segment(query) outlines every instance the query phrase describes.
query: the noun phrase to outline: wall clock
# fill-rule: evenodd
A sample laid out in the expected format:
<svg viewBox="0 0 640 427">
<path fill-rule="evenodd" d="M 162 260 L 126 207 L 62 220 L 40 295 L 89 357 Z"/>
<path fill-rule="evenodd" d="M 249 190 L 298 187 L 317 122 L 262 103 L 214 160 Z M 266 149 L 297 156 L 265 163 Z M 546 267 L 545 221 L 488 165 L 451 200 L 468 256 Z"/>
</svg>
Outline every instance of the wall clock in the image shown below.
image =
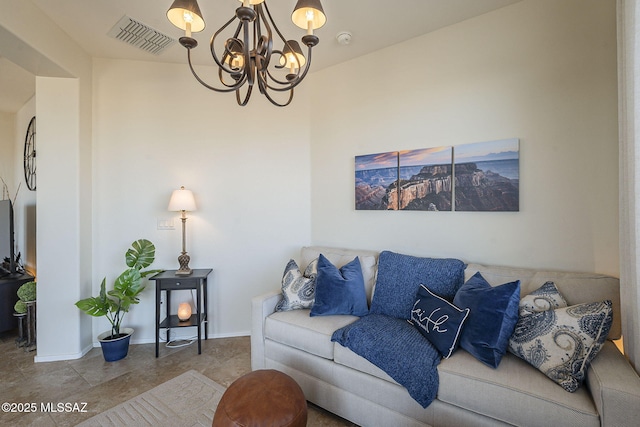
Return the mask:
<svg viewBox="0 0 640 427">
<path fill-rule="evenodd" d="M 29 190 L 34 191 L 36 190 L 36 117 L 34 116 L 30 121 L 26 132 L 24 148 L 24 174 L 26 183 Z"/>
</svg>

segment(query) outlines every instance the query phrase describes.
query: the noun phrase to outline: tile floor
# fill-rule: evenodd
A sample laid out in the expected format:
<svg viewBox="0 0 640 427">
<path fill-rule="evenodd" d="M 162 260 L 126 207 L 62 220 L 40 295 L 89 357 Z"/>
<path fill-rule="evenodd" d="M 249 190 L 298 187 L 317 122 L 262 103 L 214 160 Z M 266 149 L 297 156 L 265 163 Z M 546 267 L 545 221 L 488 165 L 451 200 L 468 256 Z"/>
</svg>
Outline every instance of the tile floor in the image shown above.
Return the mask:
<svg viewBox="0 0 640 427">
<path fill-rule="evenodd" d="M 210 339 L 202 342 L 202 354 L 197 355 L 197 343 L 182 348 L 170 349 L 161 346 L 159 358 L 155 358 L 155 344 L 131 345 L 128 356 L 119 362 L 104 362 L 100 348 L 94 348 L 81 359 L 69 361 L 33 363 L 34 353 L 25 353 L 22 348 L 15 348 L 16 332 L 0 333 L 0 402 L 35 404 L 37 411 L 30 413 L 0 412 L 0 426 L 72 426 L 92 416 L 127 400 L 160 384 L 190 369 L 196 370 L 224 386 L 228 386 L 237 378 L 250 371 L 250 337 Z M 337 426 L 354 426 L 354 424 L 309 404 L 308 426 L 332 427 Z M 86 403 L 86 412 L 42 412 L 40 406 L 60 403 Z"/>
</svg>

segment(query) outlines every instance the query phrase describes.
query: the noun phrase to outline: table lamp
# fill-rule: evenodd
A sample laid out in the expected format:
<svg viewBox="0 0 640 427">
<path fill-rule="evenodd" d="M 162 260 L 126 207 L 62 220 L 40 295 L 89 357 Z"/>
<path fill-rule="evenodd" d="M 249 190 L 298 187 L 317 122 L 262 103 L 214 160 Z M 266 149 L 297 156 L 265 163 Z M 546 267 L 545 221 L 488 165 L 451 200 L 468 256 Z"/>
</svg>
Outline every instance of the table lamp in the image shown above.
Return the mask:
<svg viewBox="0 0 640 427">
<path fill-rule="evenodd" d="M 184 302 L 179 305 L 177 315 L 180 321 L 186 321 L 190 319 L 192 314 L 191 304 Z"/>
<path fill-rule="evenodd" d="M 190 258 L 186 251 L 185 239 L 186 211 L 196 211 L 195 200 L 193 194 L 190 190 L 186 190 L 183 185 L 179 190 L 174 190 L 171 196 L 168 208 L 169 211 L 177 211 L 181 212 L 182 230 L 182 251 L 180 256 L 178 257 L 179 267 L 175 274 L 179 276 L 188 276 L 193 272 L 189 266 Z"/>
</svg>

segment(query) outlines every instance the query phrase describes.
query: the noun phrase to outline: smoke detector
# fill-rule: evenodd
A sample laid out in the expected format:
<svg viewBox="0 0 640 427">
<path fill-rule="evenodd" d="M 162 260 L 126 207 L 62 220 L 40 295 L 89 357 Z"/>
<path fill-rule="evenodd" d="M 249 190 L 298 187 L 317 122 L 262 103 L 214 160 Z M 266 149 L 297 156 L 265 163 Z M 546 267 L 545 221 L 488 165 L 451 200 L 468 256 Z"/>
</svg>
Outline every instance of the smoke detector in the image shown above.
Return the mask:
<svg viewBox="0 0 640 427">
<path fill-rule="evenodd" d="M 147 52 L 157 55 L 161 54 L 177 40 L 156 30 L 136 20 L 125 15 L 114 25 L 107 35 L 118 40 L 122 41 Z"/>
<path fill-rule="evenodd" d="M 344 46 L 350 44 L 352 38 L 352 34 L 350 32 L 346 31 L 341 31 L 343 32 L 339 32 L 336 36 L 337 43 Z"/>
</svg>

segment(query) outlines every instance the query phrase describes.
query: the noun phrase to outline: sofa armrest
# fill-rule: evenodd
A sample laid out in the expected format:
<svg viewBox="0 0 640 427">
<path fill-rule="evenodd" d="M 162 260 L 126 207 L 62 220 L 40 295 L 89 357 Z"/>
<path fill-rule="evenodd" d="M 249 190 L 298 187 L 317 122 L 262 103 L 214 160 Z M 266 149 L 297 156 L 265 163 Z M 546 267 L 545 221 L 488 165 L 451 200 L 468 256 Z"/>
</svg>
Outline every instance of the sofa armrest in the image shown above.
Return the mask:
<svg viewBox="0 0 640 427">
<path fill-rule="evenodd" d="M 252 370 L 265 369 L 265 361 L 264 348 L 265 344 L 264 337 L 264 323 L 267 317 L 275 311 L 275 307 L 282 297 L 282 292 L 279 290 L 252 298 L 252 316 L 251 339 L 251 362 Z"/>
<path fill-rule="evenodd" d="M 588 371 L 586 382 L 590 390 L 597 409 L 600 416 L 601 426 L 621 427 L 638 425 L 638 409 L 640 405 L 640 378 L 623 354 L 617 349 L 614 343 L 607 341 L 596 358 L 592 361 Z"/>
</svg>

